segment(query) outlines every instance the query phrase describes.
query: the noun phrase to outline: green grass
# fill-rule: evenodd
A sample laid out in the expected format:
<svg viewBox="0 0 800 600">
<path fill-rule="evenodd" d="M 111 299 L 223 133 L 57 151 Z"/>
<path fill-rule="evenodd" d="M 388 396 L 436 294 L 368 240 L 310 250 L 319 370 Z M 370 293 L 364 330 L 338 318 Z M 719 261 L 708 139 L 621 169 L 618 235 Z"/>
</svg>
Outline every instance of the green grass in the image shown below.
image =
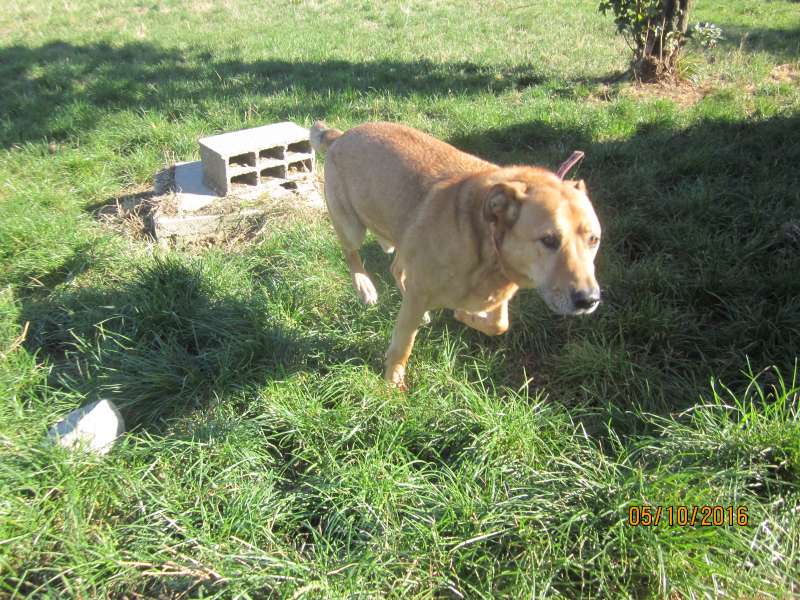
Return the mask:
<svg viewBox="0 0 800 600">
<path fill-rule="evenodd" d="M 619 76 L 627 66 L 627 49 L 594 1 L 494 3 L 388 2 L 193 3 L 124 1 L 16 2 L 0 1 L 0 597 L 388 597 L 785 598 L 800 594 L 800 434 L 797 336 L 800 329 L 800 242 L 789 233 L 800 221 L 800 12 L 795 1 L 700 1 L 692 20 L 721 25 L 726 39 L 709 54 L 694 50 L 696 91 L 638 90 Z M 512 329 L 500 338 L 487 338 L 441 313 L 419 335 L 409 366 L 410 394 L 388 391 L 381 379 L 381 364 L 399 302 L 385 256 L 372 241 L 362 251 L 381 293 L 378 305 L 364 309 L 356 299 L 327 218 L 278 221 L 265 236 L 239 248 L 168 252 L 103 227 L 93 216 L 98 207 L 145 186 L 166 163 L 197 158 L 197 137 L 282 120 L 308 124 L 320 116 L 341 129 L 376 118 L 404 122 L 496 162 L 557 165 L 576 147 L 588 153 L 577 174 L 586 180 L 605 231 L 596 269 L 607 300 L 590 319 L 552 316 L 532 291 L 520 294 L 511 305 Z M 74 455 L 40 443 L 48 426 L 70 410 L 101 396 L 120 403 L 133 430 L 103 459 Z M 747 506 L 747 527 L 630 527 L 627 508 L 646 504 Z"/>
</svg>

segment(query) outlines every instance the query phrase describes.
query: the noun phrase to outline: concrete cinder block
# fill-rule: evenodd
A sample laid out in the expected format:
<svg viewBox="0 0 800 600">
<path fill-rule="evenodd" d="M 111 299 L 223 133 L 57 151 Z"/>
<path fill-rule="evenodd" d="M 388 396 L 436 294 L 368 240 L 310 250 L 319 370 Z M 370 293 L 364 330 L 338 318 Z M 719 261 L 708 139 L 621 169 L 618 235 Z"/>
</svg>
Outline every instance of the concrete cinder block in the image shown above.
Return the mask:
<svg viewBox="0 0 800 600">
<path fill-rule="evenodd" d="M 178 163 L 163 171 L 156 177 L 154 197 L 144 223 L 161 245 L 169 247 L 175 244 L 234 239 L 249 232 L 261 231 L 269 218 L 284 209 L 280 207 L 324 209 L 324 202 L 318 188 L 315 173 L 316 158 L 309 139 L 309 130 L 290 122 L 286 122 L 199 139 L 201 161 Z"/>
<path fill-rule="evenodd" d="M 257 190 L 273 184 L 277 181 L 296 180 L 312 174 L 315 168 L 315 155 L 309 140 L 309 130 L 291 122 L 283 122 L 274 124 L 207 137 L 199 140 L 204 183 L 222 196 Z"/>
</svg>

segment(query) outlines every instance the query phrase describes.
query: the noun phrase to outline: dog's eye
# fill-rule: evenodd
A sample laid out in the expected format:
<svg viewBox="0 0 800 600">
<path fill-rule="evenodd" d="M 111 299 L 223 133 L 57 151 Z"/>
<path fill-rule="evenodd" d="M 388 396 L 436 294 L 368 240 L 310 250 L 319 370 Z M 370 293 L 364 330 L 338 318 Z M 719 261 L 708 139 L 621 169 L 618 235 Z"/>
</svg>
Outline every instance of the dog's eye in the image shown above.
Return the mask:
<svg viewBox="0 0 800 600">
<path fill-rule="evenodd" d="M 598 245 L 600 241 L 599 237 L 595 235 L 590 235 L 589 240 L 588 238 L 588 243 L 590 247 L 594 247 Z"/>
<path fill-rule="evenodd" d="M 554 250 L 558 249 L 561 244 L 560 238 L 556 235 L 547 235 L 541 238 L 540 240 L 543 245 L 549 249 Z"/>
</svg>

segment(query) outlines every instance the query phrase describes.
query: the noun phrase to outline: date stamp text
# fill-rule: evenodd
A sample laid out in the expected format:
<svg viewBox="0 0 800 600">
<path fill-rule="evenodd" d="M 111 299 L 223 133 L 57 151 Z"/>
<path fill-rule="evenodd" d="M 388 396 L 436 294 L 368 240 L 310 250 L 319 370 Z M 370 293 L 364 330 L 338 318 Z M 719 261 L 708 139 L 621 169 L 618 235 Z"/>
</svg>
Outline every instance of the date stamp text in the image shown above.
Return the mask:
<svg viewBox="0 0 800 600">
<path fill-rule="evenodd" d="M 677 505 L 673 506 L 649 505 L 633 505 L 628 508 L 627 522 L 629 526 L 651 527 L 661 524 L 669 526 L 688 527 L 732 527 L 736 526 L 745 527 L 749 525 L 748 510 L 746 506 L 720 505 Z"/>
</svg>

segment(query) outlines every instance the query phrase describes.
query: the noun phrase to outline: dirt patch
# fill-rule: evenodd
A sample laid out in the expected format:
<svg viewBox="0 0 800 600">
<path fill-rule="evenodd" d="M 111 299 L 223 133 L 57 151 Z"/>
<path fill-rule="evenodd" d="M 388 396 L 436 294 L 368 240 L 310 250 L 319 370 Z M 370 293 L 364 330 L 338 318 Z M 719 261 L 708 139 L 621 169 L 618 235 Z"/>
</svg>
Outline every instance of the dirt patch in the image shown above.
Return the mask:
<svg viewBox="0 0 800 600">
<path fill-rule="evenodd" d="M 794 64 L 782 64 L 773 68 L 770 74 L 770 79 L 777 83 L 796 83 L 800 82 L 800 68 Z"/>
<path fill-rule="evenodd" d="M 731 85 L 720 79 L 698 84 L 692 84 L 687 82 L 677 83 L 645 83 L 637 82 L 626 85 L 619 90 L 619 94 L 640 101 L 652 98 L 669 100 L 681 107 L 690 107 L 699 102 L 709 94 Z M 775 66 L 771 71 L 765 82 L 800 85 L 800 65 L 788 63 Z M 606 86 L 600 86 L 589 99 L 596 101 L 606 101 L 614 98 L 613 90 Z M 750 83 L 740 88 L 749 94 L 756 94 L 759 88 L 757 84 Z"/>
<path fill-rule="evenodd" d="M 127 188 L 123 193 L 108 200 L 94 211 L 95 217 L 106 227 L 116 232 L 130 237 L 137 240 L 153 240 L 152 232 L 151 215 L 157 207 L 168 208 L 174 179 L 174 168 L 169 168 L 161 171 L 156 175 L 153 188 L 143 184 Z"/>
<path fill-rule="evenodd" d="M 601 84 L 587 96 L 587 101 L 596 104 L 602 104 L 610 102 L 616 99 L 619 95 L 619 87 L 606 84 Z"/>
<path fill-rule="evenodd" d="M 623 94 L 636 100 L 642 100 L 652 98 L 669 100 L 681 107 L 690 107 L 702 100 L 702 99 L 716 88 L 709 84 L 699 85 L 693 85 L 689 83 L 679 83 L 675 84 L 667 83 L 633 83 L 624 90 Z"/>
<path fill-rule="evenodd" d="M 153 196 L 152 191 L 136 193 L 126 193 L 116 198 L 112 198 L 110 202 L 97 209 L 95 213 L 96 218 L 106 227 L 114 231 L 128 236 L 138 240 L 146 240 L 152 238 L 148 230 L 148 217 L 152 209 L 150 203 Z"/>
</svg>

